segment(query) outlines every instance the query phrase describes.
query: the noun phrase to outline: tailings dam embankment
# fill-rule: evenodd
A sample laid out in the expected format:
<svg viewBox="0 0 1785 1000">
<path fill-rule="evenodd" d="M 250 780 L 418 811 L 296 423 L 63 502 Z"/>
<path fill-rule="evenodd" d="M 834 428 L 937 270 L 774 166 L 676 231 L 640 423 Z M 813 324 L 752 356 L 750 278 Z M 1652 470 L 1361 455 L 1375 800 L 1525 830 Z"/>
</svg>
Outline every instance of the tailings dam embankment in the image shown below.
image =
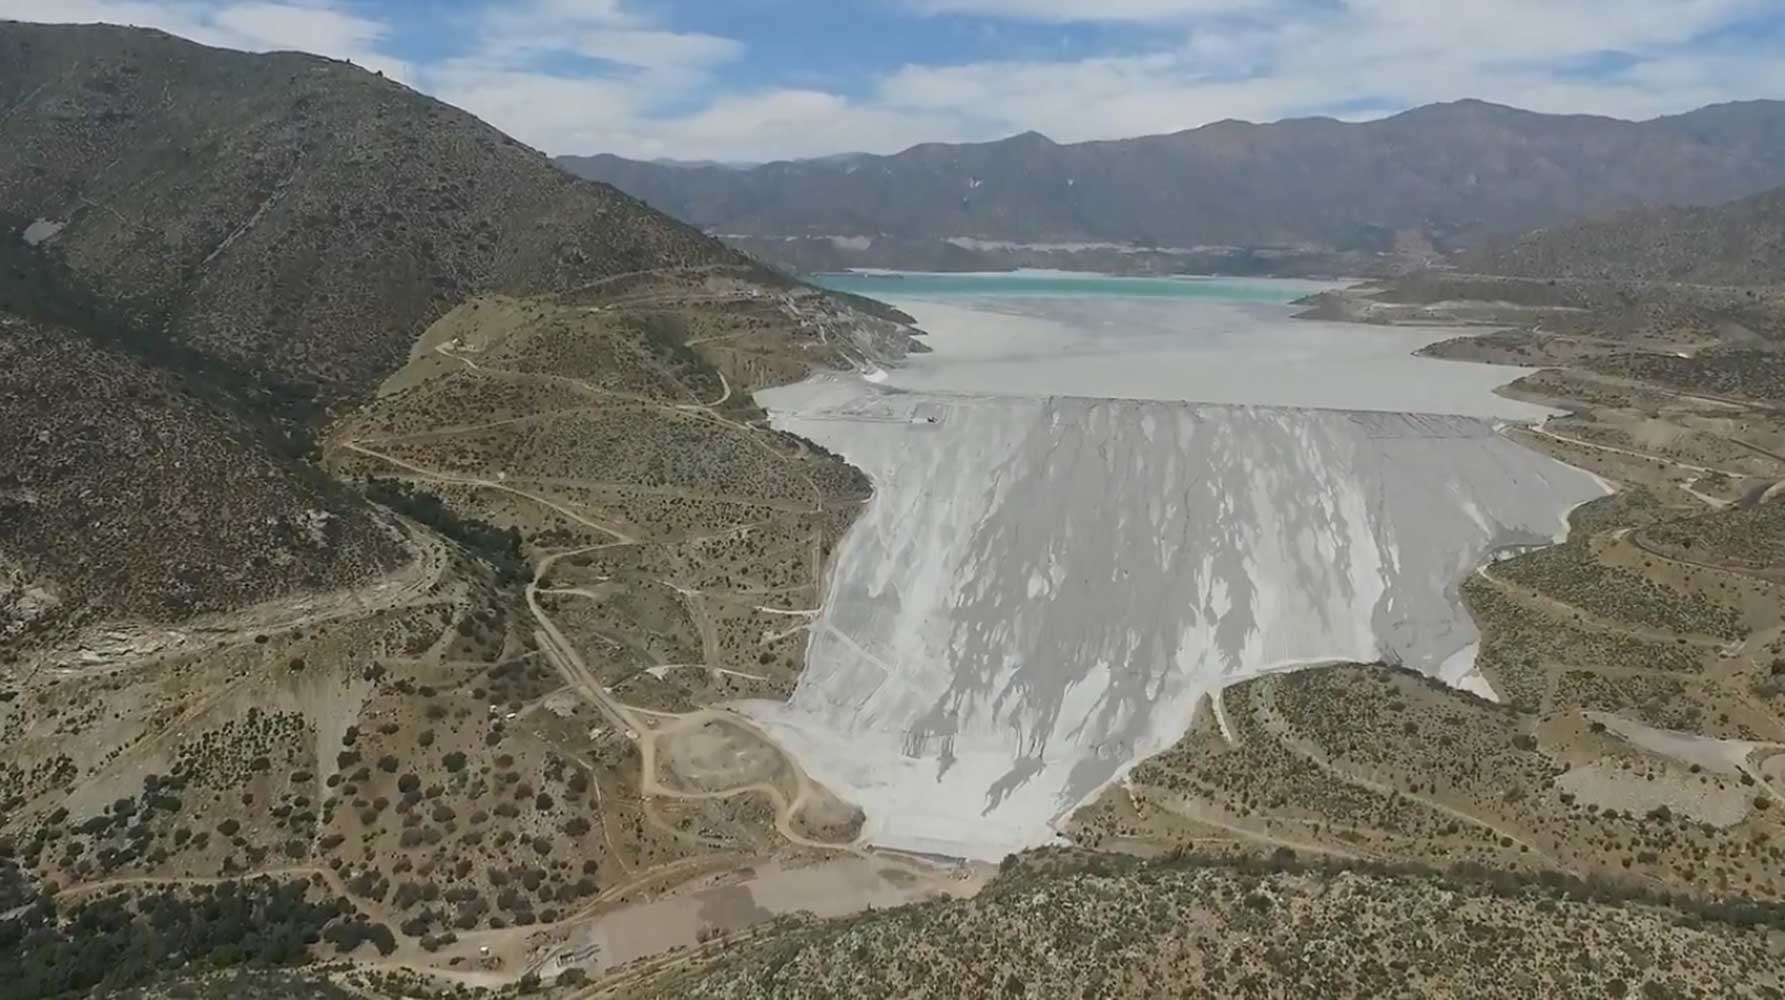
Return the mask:
<svg viewBox="0 0 1785 1000">
<path fill-rule="evenodd" d="M 823 609 L 813 626 L 807 671 L 790 703 L 745 705 L 823 783 L 865 809 L 869 843 L 987 859 L 1050 839 L 1052 823 L 1139 761 L 1180 739 L 1202 694 L 1262 672 L 1303 664 L 1388 658 L 1459 684 L 1473 684 L 1474 628 L 1458 600 L 1458 585 L 1495 547 L 1560 539 L 1569 509 L 1605 492 L 1599 480 L 1511 442 L 1481 417 L 1132 400 L 954 395 L 881 389 L 839 376 L 765 393 L 775 424 L 837 451 L 872 476 L 877 493 L 836 552 Z"/>
<path fill-rule="evenodd" d="M 1292 304 L 1308 283 L 1223 279 L 1103 279 L 1075 274 L 839 278 L 847 290 L 884 298 L 916 318 L 935 351 L 904 360 L 878 388 L 853 377 L 826 377 L 759 395 L 775 424 L 837 451 L 872 476 L 877 491 L 834 554 L 824 601 L 811 630 L 806 671 L 790 703 L 744 705 L 819 781 L 865 809 L 869 843 L 989 859 L 1051 839 L 1053 823 L 1136 763 L 1181 739 L 1201 695 L 1269 670 L 1322 662 L 1392 660 L 1485 693 L 1473 664 L 1476 633 L 1459 599 L 1459 585 L 1496 547 L 1560 539 L 1569 509 L 1605 492 L 1599 480 L 1507 440 L 1496 421 L 1542 418 L 1547 411 L 1494 394 L 1517 370 L 1414 358 L 1416 349 L 1455 332 L 1296 321 Z"/>
</svg>

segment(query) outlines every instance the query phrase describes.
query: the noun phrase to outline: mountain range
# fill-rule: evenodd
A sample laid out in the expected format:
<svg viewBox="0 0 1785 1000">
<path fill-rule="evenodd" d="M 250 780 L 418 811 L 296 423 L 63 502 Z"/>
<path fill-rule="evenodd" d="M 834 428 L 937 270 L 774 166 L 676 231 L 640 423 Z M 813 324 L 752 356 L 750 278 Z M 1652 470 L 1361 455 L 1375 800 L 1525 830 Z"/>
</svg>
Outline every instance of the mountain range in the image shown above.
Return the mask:
<svg viewBox="0 0 1785 1000">
<path fill-rule="evenodd" d="M 1450 104 L 1375 123 L 1230 124 L 1133 142 L 1058 146 L 1043 138 L 766 166 L 624 165 L 623 188 L 579 178 L 474 117 L 349 63 L 296 53 L 245 55 L 134 28 L 0 23 L 0 979 L 7 997 L 391 997 L 1332 996 L 1781 996 L 1785 756 L 1785 554 L 1785 298 L 1779 265 L 1785 177 L 1785 105 L 1753 102 L 1638 124 Z M 922 351 L 913 317 L 881 302 L 823 292 L 758 262 L 860 261 L 882 252 L 963 267 L 1050 260 L 1182 270 L 1190 260 L 1262 271 L 1369 263 L 1383 251 L 1445 265 L 1315 300 L 1333 318 L 1482 327 L 1427 353 L 1535 367 L 1506 390 L 1565 417 L 1495 431 L 1623 487 L 1572 512 L 1569 541 L 1435 577 L 1392 609 L 1462 601 L 1479 633 L 1475 663 L 1498 704 L 1387 662 L 1272 672 L 1180 705 L 1178 738 L 1055 826 L 1064 843 L 988 865 L 876 848 L 868 815 L 736 707 L 789 702 L 821 640 L 859 653 L 865 682 L 812 702 L 916 701 L 907 655 L 827 608 L 873 617 L 938 585 L 865 575 L 861 602 L 837 601 L 850 540 L 931 529 L 880 470 L 874 480 L 756 403 L 758 391 L 815 376 L 854 393 Z M 1012 550 L 970 581 L 992 605 L 1034 607 L 1038 586 L 1110 592 L 1129 572 L 1026 571 L 1064 496 L 998 462 L 947 467 L 1011 495 L 1021 531 L 981 534 Z M 1345 491 L 1299 438 L 1230 466 L 1244 504 L 1307 500 L 1316 527 L 1457 491 L 1427 476 L 1402 496 Z M 839 435 L 896 432 L 929 459 L 971 413 L 925 407 L 889 417 L 858 406 L 810 411 Z M 876 755 L 884 714 L 845 753 L 875 783 L 934 734 L 954 752 L 955 730 L 924 718 Z M 1105 461 L 1079 482 L 1097 529 L 1135 475 Z M 1441 418 L 1407 417 L 1407 445 L 1432 458 L 1466 446 Z M 1192 617 L 1284 593 L 1235 570 Z M 1385 545 L 1302 547 L 1340 572 L 1393 550 Z M 1537 492 L 1526 457 L 1486 469 L 1499 490 Z M 1262 614 L 1216 644 L 1281 643 L 1286 632 Z M 1327 413 L 1361 449 L 1383 447 L 1371 419 Z M 1085 747 L 1086 774 L 1136 749 L 1120 736 Z M 1066 419 L 1094 465 L 1118 437 Z M 1185 604 L 1142 592 L 1110 614 Z M 935 531 L 960 533 L 961 504 L 943 505 Z M 1128 531 L 1151 554 L 1161 533 L 1130 517 Z M 947 483 L 900 472 L 921 500 Z"/>
<path fill-rule="evenodd" d="M 923 144 L 897 154 L 772 163 L 747 169 L 643 163 L 610 156 L 562 157 L 557 162 L 581 176 L 606 181 L 676 216 L 767 257 L 803 264 L 885 262 L 927 253 L 941 266 L 971 267 L 1018 248 L 1080 254 L 1151 247 L 1184 256 L 1197 248 L 1223 247 L 1372 252 L 1447 250 L 1580 216 L 1603 214 L 1646 203 L 1706 206 L 1785 184 L 1785 102 L 1753 100 L 1638 122 L 1596 116 L 1539 114 L 1472 100 L 1421 107 L 1382 120 L 1352 123 L 1317 117 L 1259 124 L 1228 120 L 1168 135 L 1062 145 L 1033 132 L 986 144 Z M 826 254 L 804 245 L 815 240 L 832 247 Z"/>
</svg>

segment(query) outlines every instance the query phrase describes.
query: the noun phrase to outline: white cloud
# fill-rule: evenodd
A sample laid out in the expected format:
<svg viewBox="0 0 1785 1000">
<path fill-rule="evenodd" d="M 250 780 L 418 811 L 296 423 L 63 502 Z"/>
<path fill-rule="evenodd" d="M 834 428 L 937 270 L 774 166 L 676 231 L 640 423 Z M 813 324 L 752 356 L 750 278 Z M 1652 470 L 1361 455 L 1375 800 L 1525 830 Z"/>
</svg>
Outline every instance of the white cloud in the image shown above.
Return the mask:
<svg viewBox="0 0 1785 1000">
<path fill-rule="evenodd" d="M 621 0 L 520 0 L 490 4 L 473 16 L 465 34 L 474 40 L 470 51 L 443 64 L 423 69 L 418 81 L 422 88 L 487 120 L 529 144 L 555 152 L 613 151 L 655 157 L 675 152 L 665 137 L 660 111 L 675 102 L 698 101 L 715 67 L 743 55 L 743 46 L 735 40 L 705 33 L 669 31 Z M 598 62 L 594 68 L 565 69 L 563 57 Z"/>
<path fill-rule="evenodd" d="M 530 4 L 515 4 L 514 6 L 527 8 L 537 15 L 575 20 L 613 24 L 631 24 L 640 22 L 638 16 L 626 10 L 621 0 L 535 0 Z"/>
<path fill-rule="evenodd" d="M 912 9 L 929 14 L 974 14 L 1012 19 L 1054 22 L 1090 21 L 1162 21 L 1183 19 L 1195 16 L 1227 14 L 1268 5 L 1269 0 L 911 0 Z"/>
<path fill-rule="evenodd" d="M 671 158 L 749 161 L 820 156 L 843 150 L 898 150 L 923 141 L 964 141 L 974 137 L 949 115 L 856 104 L 834 94 L 807 90 L 774 90 L 717 98 L 693 113 L 673 116 L 655 115 L 640 89 L 629 82 L 491 70 L 487 67 L 448 66 L 427 74 L 430 93 L 495 123 L 525 143 L 555 152 L 611 152 L 642 159 Z"/>
<path fill-rule="evenodd" d="M 386 29 L 382 23 L 355 16 L 324 6 L 298 6 L 282 3 L 257 2 L 232 5 L 218 10 L 211 20 L 217 29 L 259 47 L 270 47 L 298 45 L 308 50 L 322 52 L 371 50 L 385 37 Z"/>
<path fill-rule="evenodd" d="M 744 55 L 734 43 L 662 32 L 617 3 L 600 0 L 536 0 L 503 16 L 529 22 L 545 7 L 589 24 L 580 52 L 645 71 L 630 83 L 578 86 L 557 78 L 504 75 L 490 88 L 467 76 L 447 95 L 549 150 L 741 160 L 818 155 L 849 150 L 891 152 L 922 141 L 986 139 L 1034 128 L 1064 142 L 1174 131 L 1229 117 L 1264 120 L 1341 108 L 1354 118 L 1361 109 L 1388 112 L 1431 101 L 1478 97 L 1545 111 L 1573 111 L 1645 118 L 1736 97 L 1785 94 L 1785 64 L 1757 52 L 1750 58 L 1715 57 L 1683 47 L 1704 33 L 1772 8 L 1773 0 L 1486 0 L 1467 4 L 1391 0 L 905 0 L 920 11 L 984 14 L 1046 22 L 1085 20 L 1156 23 L 1147 52 L 1061 61 L 992 61 L 960 65 L 911 65 L 868 81 L 860 97 L 796 88 L 709 94 L 702 86 L 712 65 Z M 1563 70 L 1608 51 L 1625 53 L 1630 66 L 1594 79 Z"/>
<path fill-rule="evenodd" d="M 1714 53 L 1694 40 L 1754 15 L 1778 14 L 1778 0 L 1256 0 L 891 0 L 912 12 L 974 14 L 1052 24 L 1093 21 L 1148 25 L 1145 47 L 1073 60 L 1019 59 L 948 65 L 914 64 L 860 80 L 847 94 L 806 87 L 725 88 L 716 73 L 750 55 L 738 39 L 672 29 L 642 0 L 486 0 L 448 25 L 462 51 L 448 60 L 408 67 L 392 57 L 393 27 L 345 0 L 0 0 L 0 18 L 133 23 L 157 27 L 209 44 L 255 50 L 294 48 L 355 60 L 466 108 L 525 141 L 550 151 L 733 160 L 809 156 L 845 151 L 891 152 L 919 142 L 987 139 L 1035 128 L 1063 142 L 1172 131 L 1230 117 L 1264 120 L 1336 109 L 1345 116 L 1392 111 L 1432 101 L 1476 97 L 1536 109 L 1647 117 L 1734 98 L 1785 95 L 1785 62 L 1758 45 L 1726 38 Z"/>
<path fill-rule="evenodd" d="M 742 52 L 743 46 L 734 40 L 705 34 L 633 29 L 601 29 L 587 32 L 566 40 L 565 47 L 583 56 L 646 69 L 674 69 L 703 68 L 735 58 Z"/>
<path fill-rule="evenodd" d="M 559 77 L 542 74 L 503 70 L 484 65 L 452 63 L 426 72 L 426 90 L 444 101 L 472 112 L 528 144 L 553 151 L 606 148 L 607 144 L 630 136 L 644 119 L 634 88 L 622 82 L 598 79 Z"/>
<path fill-rule="evenodd" d="M 1428 102 L 1477 97 L 1536 110 L 1647 117 L 1734 98 L 1785 95 L 1785 63 L 1763 52 L 1714 54 L 1688 43 L 1748 15 L 1776 9 L 1771 0 L 1505 0 L 1460 4 L 1413 0 L 1351 0 L 1344 6 L 1281 8 L 1272 19 L 1236 22 L 1217 19 L 1184 25 L 1181 45 L 1168 51 L 1067 61 L 1011 61 L 949 66 L 910 65 L 881 80 L 876 101 L 889 107 L 933 112 L 969 107 L 992 135 L 1034 127 L 1063 142 L 1184 129 L 1227 117 L 1269 120 L 1360 103 L 1373 109 L 1396 110 Z M 1577 67 L 1614 51 L 1628 66 L 1583 75 Z M 1037 19 L 1076 5 L 1070 0 L 1045 0 L 1034 5 Z M 1114 19 L 1153 2 L 1114 0 Z M 938 0 L 983 9 L 1003 6 L 1003 0 Z"/>
<path fill-rule="evenodd" d="M 359 16 L 327 0 L 229 3 L 205 0 L 0 0 L 0 18 L 58 23 L 110 23 L 155 28 L 207 45 L 250 51 L 297 50 L 348 60 L 403 80 L 410 76 L 409 67 L 379 50 L 389 31 L 383 22 Z"/>
<path fill-rule="evenodd" d="M 192 17 L 191 5 L 121 0 L 0 0 L 0 19 L 63 23 L 86 23 L 105 22 L 129 24 L 171 31 L 178 27 L 192 28 L 196 23 Z"/>
<path fill-rule="evenodd" d="M 1773 0 L 1494 0 L 1490 3 L 1432 3 L 1427 0 L 1347 0 L 1344 16 L 1330 20 L 1327 42 L 1338 44 L 1324 55 L 1343 61 L 1428 56 L 1472 68 L 1505 61 L 1538 62 L 1616 51 L 1639 53 L 1652 48 L 1683 42 L 1747 14 L 1777 9 Z"/>
<path fill-rule="evenodd" d="M 508 69 L 522 69 L 548 55 L 570 55 L 610 62 L 629 67 L 668 71 L 702 70 L 740 55 L 743 47 L 735 40 L 704 33 L 668 31 L 615 0 L 505 0 L 489 3 L 471 19 L 467 33 L 473 42 L 473 50 L 458 61 L 499 64 Z"/>
<path fill-rule="evenodd" d="M 653 156 L 699 157 L 750 161 L 821 156 L 843 151 L 892 151 L 927 141 L 961 141 L 972 137 L 955 114 L 855 103 L 836 95 L 817 91 L 787 89 L 723 98 L 694 114 L 651 123 L 655 134 L 649 140 Z"/>
</svg>

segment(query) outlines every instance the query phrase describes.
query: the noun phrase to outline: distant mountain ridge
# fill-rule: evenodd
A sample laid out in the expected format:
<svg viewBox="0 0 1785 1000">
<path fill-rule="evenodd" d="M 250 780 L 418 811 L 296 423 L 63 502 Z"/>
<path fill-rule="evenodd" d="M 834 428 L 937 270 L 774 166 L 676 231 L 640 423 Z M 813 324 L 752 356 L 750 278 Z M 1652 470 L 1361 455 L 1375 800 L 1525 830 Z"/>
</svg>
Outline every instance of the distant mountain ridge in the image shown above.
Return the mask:
<svg viewBox="0 0 1785 1000">
<path fill-rule="evenodd" d="M 1452 249 L 1585 215 L 1605 214 L 1642 203 L 1717 204 L 1785 184 L 1785 101 L 1749 101 L 1638 122 L 1591 116 L 1539 114 L 1472 100 L 1421 107 L 1383 120 L 1355 123 L 1312 117 L 1259 125 L 1229 120 L 1169 135 L 1063 145 L 1032 132 L 985 144 L 923 144 L 897 154 L 772 163 L 749 169 L 652 165 L 611 156 L 559 157 L 559 164 L 581 176 L 608 182 L 679 218 L 728 238 L 865 237 L 893 242 L 968 240 L 1043 243 L 1105 242 L 1150 247 L 1294 247 L 1323 250 Z"/>
</svg>

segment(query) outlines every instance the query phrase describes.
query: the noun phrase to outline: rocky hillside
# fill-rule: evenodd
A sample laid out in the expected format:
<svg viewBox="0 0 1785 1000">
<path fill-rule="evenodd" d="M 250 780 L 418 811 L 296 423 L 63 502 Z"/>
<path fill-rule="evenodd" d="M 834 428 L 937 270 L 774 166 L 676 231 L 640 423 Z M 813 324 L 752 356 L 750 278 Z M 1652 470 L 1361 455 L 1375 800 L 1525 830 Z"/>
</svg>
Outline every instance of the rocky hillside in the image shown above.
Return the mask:
<svg viewBox="0 0 1785 1000">
<path fill-rule="evenodd" d="M 0 315 L 0 505 L 0 645 L 108 615 L 169 621 L 246 604 L 297 589 L 322 589 L 395 567 L 403 552 L 354 494 L 269 447 L 231 408 L 191 391 L 179 376 L 71 332 Z"/>
<path fill-rule="evenodd" d="M 647 164 L 603 156 L 559 161 L 582 176 L 608 181 L 685 220 L 728 236 L 821 236 L 1054 243 L 1106 242 L 1185 248 L 1211 245 L 1312 247 L 1377 250 L 1446 247 L 1645 202 L 1712 205 L 1785 183 L 1785 102 L 1752 102 L 1639 123 L 1598 117 L 1543 115 L 1469 101 L 1424 107 L 1383 120 L 1356 124 L 1306 118 L 1261 125 L 1228 120 L 1177 134 L 1063 146 L 1033 133 L 985 144 L 919 146 L 893 156 L 856 156 L 763 165 L 749 170 Z"/>
<path fill-rule="evenodd" d="M 332 400 L 364 391 L 402 363 L 410 343 L 432 321 L 473 294 L 556 292 L 609 275 L 668 266 L 739 262 L 719 245 L 607 187 L 566 177 L 541 156 L 467 114 L 345 63 L 299 54 L 254 55 L 209 49 L 159 33 L 104 26 L 0 25 L 0 218 L 12 255 L 25 245 L 35 288 L 0 287 L 15 312 L 97 304 L 113 313 L 124 334 L 143 342 L 176 342 L 240 374 L 256 388 Z"/>
<path fill-rule="evenodd" d="M 632 996 L 727 998 L 958 997 L 1305 997 L 1754 996 L 1771 996 L 1782 983 L 1762 936 L 1743 925 L 1779 919 L 1778 911 L 1759 908 L 1696 919 L 1593 895 L 1588 886 L 1559 879 L 1547 885 L 1388 871 L 1304 872 L 1289 857 L 1275 866 L 1225 867 L 1191 859 L 1146 865 L 1114 860 L 1059 863 L 1043 852 L 1012 858 L 996 883 L 971 902 L 913 906 L 828 924 L 788 924 L 719 958 L 713 971 L 646 977 Z"/>
<path fill-rule="evenodd" d="M 1710 207 L 1641 206 L 1596 218 L 1532 230 L 1458 255 L 1444 266 L 1410 271 L 1385 280 L 1310 297 L 1309 317 L 1381 323 L 1448 324 L 1498 327 L 1498 331 L 1428 346 L 1430 356 L 1519 365 L 1584 365 L 1602 373 L 1664 383 L 1674 390 L 1706 392 L 1749 400 L 1780 400 L 1779 349 L 1785 342 L 1785 187 Z"/>
<path fill-rule="evenodd" d="M 1469 255 L 1458 265 L 1463 270 L 1514 277 L 1664 282 L 1735 286 L 1785 284 L 1785 187 L 1715 207 L 1642 206 L 1602 218 L 1531 232 L 1513 241 Z"/>
<path fill-rule="evenodd" d="M 798 286 L 607 186 L 575 179 L 474 119 L 354 67 L 307 56 L 220 52 L 147 31 L 0 25 L 0 799 L 0 977 L 9 1000 L 106 993 L 169 974 L 347 956 L 423 970 L 495 969 L 487 983 L 523 981 L 539 926 L 595 919 L 595 898 L 663 890 L 675 872 L 713 871 L 799 843 L 846 843 L 857 820 L 843 802 L 813 793 L 781 751 L 739 729 L 718 734 L 751 768 L 708 772 L 704 706 L 739 697 L 785 697 L 803 668 L 804 633 L 775 612 L 818 602 L 825 558 L 862 504 L 866 480 L 836 457 L 766 427 L 751 393 L 822 369 L 877 364 L 910 346 L 901 317 Z M 658 734 L 687 804 L 647 804 Z M 226 989 L 274 996 L 285 984 L 264 979 Z"/>
<path fill-rule="evenodd" d="M 473 117 L 351 65 L 302 54 L 252 55 L 206 48 L 156 32 L 105 26 L 59 27 L 0 22 L 0 424 L 0 512 L 0 643 L 104 619 L 171 619 L 359 581 L 403 555 L 362 496 L 326 478 L 305 460 L 328 414 L 358 400 L 407 361 L 411 344 L 431 323 L 468 298 L 488 292 L 534 295 L 570 291 L 621 273 L 714 268 L 756 279 L 777 280 L 713 241 L 606 186 L 575 179 Z"/>
</svg>

